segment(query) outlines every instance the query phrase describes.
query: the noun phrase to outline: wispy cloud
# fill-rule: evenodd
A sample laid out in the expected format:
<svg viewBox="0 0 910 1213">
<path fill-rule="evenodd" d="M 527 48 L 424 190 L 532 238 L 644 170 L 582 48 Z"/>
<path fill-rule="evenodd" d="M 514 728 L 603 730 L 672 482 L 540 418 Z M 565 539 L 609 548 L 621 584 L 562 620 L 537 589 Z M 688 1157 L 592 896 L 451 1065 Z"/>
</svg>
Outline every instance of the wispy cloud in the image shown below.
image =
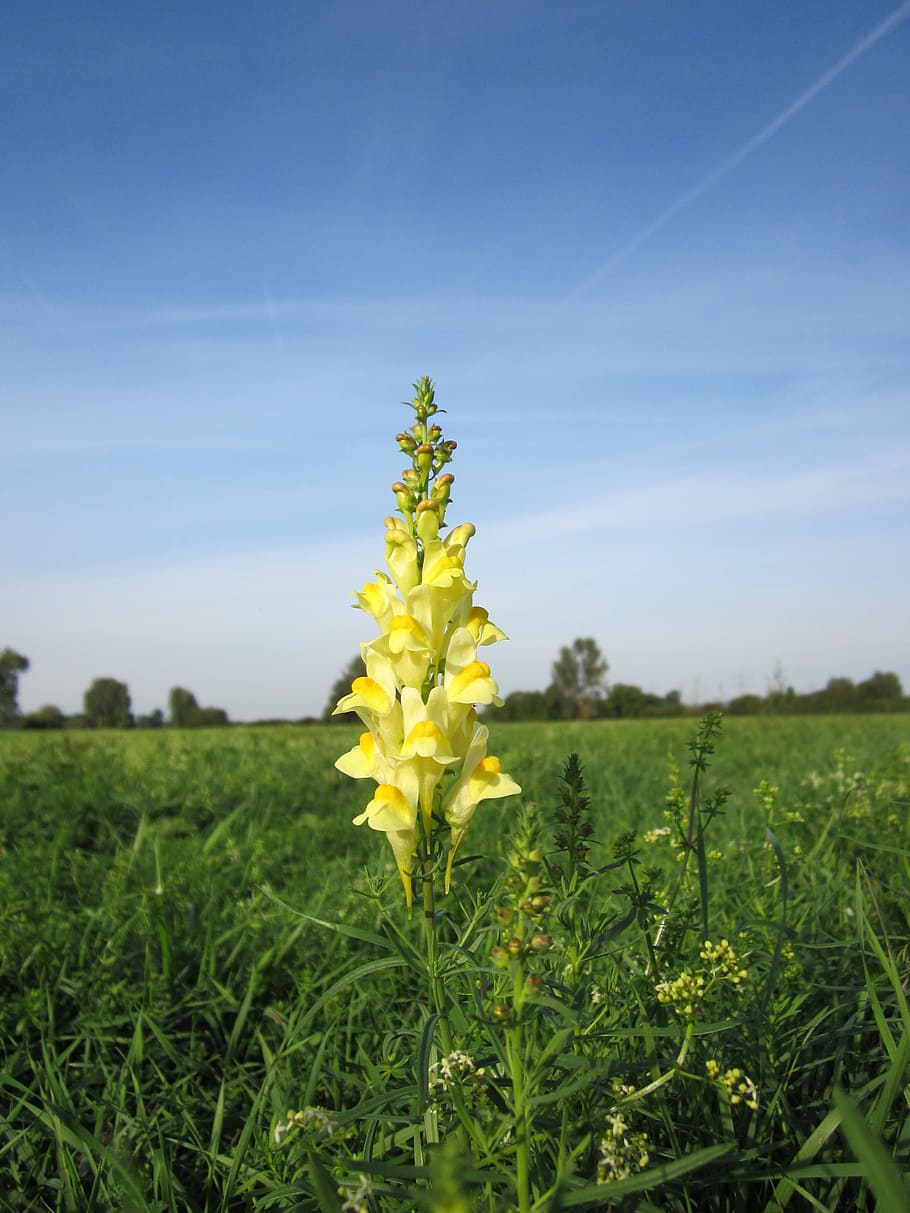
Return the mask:
<svg viewBox="0 0 910 1213">
<path fill-rule="evenodd" d="M 536 541 L 603 531 L 662 529 L 735 522 L 806 518 L 812 516 L 835 517 L 852 510 L 910 504 L 910 449 L 893 455 L 780 472 L 772 468 L 704 469 L 691 476 L 668 478 L 642 488 L 580 497 L 571 505 L 515 518 L 494 526 L 498 542 L 514 541 L 517 535 L 534 534 Z"/>
<path fill-rule="evenodd" d="M 853 64 L 894 31 L 910 14 L 910 0 L 905 1 L 861 38 L 832 66 L 775 117 L 666 208 L 609 257 L 587 278 L 575 286 L 564 301 L 570 302 L 595 285 L 619 265 L 633 255 L 654 235 L 731 173 L 754 152 L 773 138 Z"/>
</svg>

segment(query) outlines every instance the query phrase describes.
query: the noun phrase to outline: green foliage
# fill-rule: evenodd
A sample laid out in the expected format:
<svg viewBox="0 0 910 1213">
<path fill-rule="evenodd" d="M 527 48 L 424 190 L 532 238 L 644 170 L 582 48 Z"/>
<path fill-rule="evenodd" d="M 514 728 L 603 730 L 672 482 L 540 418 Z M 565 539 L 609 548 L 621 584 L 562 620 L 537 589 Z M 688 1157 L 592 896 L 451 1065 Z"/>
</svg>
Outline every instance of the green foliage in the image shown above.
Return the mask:
<svg viewBox="0 0 910 1213">
<path fill-rule="evenodd" d="M 28 670 L 29 662 L 26 657 L 7 647 L 0 654 L 0 728 L 9 727 L 19 720 L 18 694 L 18 674 Z"/>
<path fill-rule="evenodd" d="M 496 750 L 525 787 L 526 812 L 493 801 L 472 823 L 473 854 L 459 857 L 452 894 L 436 907 L 437 973 L 444 1015 L 428 993 L 422 914 L 403 920 L 394 864 L 377 864 L 375 840 L 350 826 L 365 790 L 330 767 L 340 741 L 334 728 L 9 734 L 0 739 L 0 1207 L 25 1210 L 171 1210 L 190 1213 L 363 1207 L 374 1213 L 510 1208 L 516 1197 L 522 1126 L 530 1207 L 730 1212 L 745 1208 L 895 1209 L 908 1166 L 910 1026 L 907 998 L 910 766 L 906 717 L 725 720 L 723 738 L 686 720 L 497 725 Z"/>
<path fill-rule="evenodd" d="M 133 724 L 129 691 L 126 684 L 109 676 L 95 679 L 85 693 L 83 702 L 86 725 L 92 728 L 127 728 Z"/>
<path fill-rule="evenodd" d="M 176 727 L 186 727 L 191 724 L 193 715 L 199 709 L 195 695 L 187 689 L 178 686 L 171 689 L 168 700 L 169 708 L 170 724 Z"/>
<path fill-rule="evenodd" d="M 595 640 L 590 637 L 575 639 L 571 646 L 563 646 L 552 667 L 551 687 L 560 702 L 560 716 L 567 719 L 588 718 L 596 714 L 597 705 L 604 695 L 608 665 Z"/>
<path fill-rule="evenodd" d="M 44 705 L 34 712 L 27 714 L 22 720 L 23 727 L 27 729 L 63 729 L 66 724 L 66 718 L 63 712 L 56 705 Z"/>
<path fill-rule="evenodd" d="M 181 687 L 173 687 L 169 694 L 169 709 L 171 725 L 178 728 L 199 727 L 218 727 L 228 724 L 228 713 L 223 709 L 211 707 L 200 707 L 193 693 Z"/>
</svg>

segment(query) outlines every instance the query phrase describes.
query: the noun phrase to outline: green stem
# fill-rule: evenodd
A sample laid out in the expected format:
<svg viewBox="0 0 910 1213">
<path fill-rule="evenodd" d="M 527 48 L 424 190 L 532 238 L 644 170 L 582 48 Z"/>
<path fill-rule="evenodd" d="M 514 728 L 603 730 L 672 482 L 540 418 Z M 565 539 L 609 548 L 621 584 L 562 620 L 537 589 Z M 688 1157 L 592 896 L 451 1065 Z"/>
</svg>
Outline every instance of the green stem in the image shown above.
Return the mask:
<svg viewBox="0 0 910 1213">
<path fill-rule="evenodd" d="M 522 1053 L 521 1027 L 520 1022 L 506 1030 L 506 1052 L 512 1085 L 516 1143 L 516 1191 L 519 1213 L 530 1213 L 531 1208 L 530 1195 L 528 1135 L 528 1112 L 525 1101 L 525 1086 Z"/>
<path fill-rule="evenodd" d="M 649 956 L 649 963 L 646 969 L 646 975 L 654 974 L 658 978 L 660 972 L 657 957 L 648 927 L 642 927 Z M 633 862 L 630 855 L 627 864 L 636 899 L 636 905 L 641 909 L 641 889 L 637 879 Z"/>
<path fill-rule="evenodd" d="M 443 991 L 438 972 L 435 919 L 435 897 L 433 883 L 433 864 L 432 857 L 427 844 L 424 851 L 422 881 L 424 916 L 424 929 L 428 975 L 432 1005 L 439 1018 L 440 1034 L 444 1048 L 449 1053 L 452 1049 L 452 1041 L 446 1013 Z"/>
</svg>

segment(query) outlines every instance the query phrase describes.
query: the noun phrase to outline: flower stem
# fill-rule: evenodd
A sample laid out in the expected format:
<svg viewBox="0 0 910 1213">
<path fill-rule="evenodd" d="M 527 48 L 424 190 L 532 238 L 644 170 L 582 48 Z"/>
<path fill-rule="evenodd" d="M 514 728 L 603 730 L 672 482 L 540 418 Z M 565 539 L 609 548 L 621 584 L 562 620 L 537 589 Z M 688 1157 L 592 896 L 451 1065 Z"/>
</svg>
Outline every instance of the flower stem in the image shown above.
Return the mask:
<svg viewBox="0 0 910 1213">
<path fill-rule="evenodd" d="M 530 1197 L 527 1108 L 525 1102 L 525 1089 L 522 1053 L 522 1035 L 520 1021 L 506 1030 L 506 1051 L 512 1084 L 513 1104 L 515 1120 L 516 1154 L 516 1191 L 519 1213 L 530 1213 L 531 1206 Z"/>
<path fill-rule="evenodd" d="M 429 989 L 432 1008 L 439 1015 L 439 1029 L 443 1047 L 449 1053 L 452 1048 L 452 1039 L 447 1017 L 444 993 L 438 970 L 435 907 L 435 894 L 433 882 L 433 858 L 427 841 L 425 843 L 422 865 L 422 884 L 424 915 L 424 931 Z"/>
</svg>

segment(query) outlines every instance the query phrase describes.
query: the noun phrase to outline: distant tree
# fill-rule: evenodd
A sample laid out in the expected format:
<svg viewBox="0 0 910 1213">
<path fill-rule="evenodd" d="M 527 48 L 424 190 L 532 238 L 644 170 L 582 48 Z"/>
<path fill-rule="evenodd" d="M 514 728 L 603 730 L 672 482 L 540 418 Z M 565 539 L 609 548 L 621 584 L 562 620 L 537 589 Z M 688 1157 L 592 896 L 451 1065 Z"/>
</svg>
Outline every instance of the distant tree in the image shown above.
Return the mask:
<svg viewBox="0 0 910 1213">
<path fill-rule="evenodd" d="M 546 720 L 550 718 L 551 703 L 548 699 L 545 692 L 537 691 L 514 691 L 507 695 L 501 708 L 497 709 L 497 719 L 507 721 L 536 720 Z"/>
<path fill-rule="evenodd" d="M 44 705 L 35 711 L 26 715 L 22 720 L 23 728 L 33 730 L 60 729 L 65 727 L 66 717 L 59 707 L 52 705 Z"/>
<path fill-rule="evenodd" d="M 160 708 L 156 708 L 151 713 L 140 715 L 136 721 L 136 727 L 144 729 L 157 729 L 162 727 L 164 723 L 164 716 L 163 712 Z"/>
<path fill-rule="evenodd" d="M 362 657 L 359 653 L 351 659 L 331 687 L 329 697 L 322 714 L 323 722 L 342 723 L 353 723 L 358 719 L 355 713 L 351 712 L 333 716 L 334 710 L 339 700 L 350 692 L 353 680 L 366 674 L 366 670 Z"/>
<path fill-rule="evenodd" d="M 193 693 L 181 687 L 173 687 L 169 695 L 170 725 L 177 727 L 215 727 L 229 724 L 228 714 L 224 709 L 213 707 L 200 707 Z"/>
<path fill-rule="evenodd" d="M 600 705 L 602 715 L 615 718 L 632 718 L 639 717 L 644 713 L 645 709 L 659 701 L 657 696 L 646 692 L 636 685 L 617 683 L 612 686 Z"/>
<path fill-rule="evenodd" d="M 132 727 L 133 721 L 130 697 L 127 685 L 112 677 L 103 677 L 94 680 L 84 695 L 84 714 L 89 727 L 98 728 L 121 728 Z"/>
<path fill-rule="evenodd" d="M 817 694 L 822 711 L 833 712 L 847 712 L 856 707 L 857 691 L 855 684 L 851 679 L 844 677 L 832 677 L 828 681 L 823 691 Z"/>
<path fill-rule="evenodd" d="M 766 700 L 756 693 L 745 693 L 732 699 L 727 706 L 727 712 L 731 715 L 738 716 L 759 715 L 766 711 L 767 707 Z"/>
<path fill-rule="evenodd" d="M 575 638 L 571 646 L 561 647 L 558 659 L 553 664 L 551 678 L 551 689 L 558 698 L 562 716 L 569 718 L 587 718 L 596 715 L 598 703 L 605 693 L 608 664 L 594 638 Z"/>
<path fill-rule="evenodd" d="M 682 701 L 682 694 L 679 689 L 670 690 L 663 698 L 656 698 L 656 702 L 645 708 L 644 715 L 662 717 L 678 717 L 686 714 L 686 708 Z"/>
<path fill-rule="evenodd" d="M 194 712 L 199 709 L 195 695 L 184 688 L 178 686 L 171 689 L 169 696 L 169 710 L 170 724 L 177 727 L 187 727 L 191 725 Z"/>
<path fill-rule="evenodd" d="M 215 707 L 197 707 L 192 714 L 190 723 L 192 727 L 219 727 L 229 724 L 228 711 Z"/>
<path fill-rule="evenodd" d="M 866 709 L 900 711 L 903 705 L 903 689 L 898 675 L 892 672 L 876 671 L 871 677 L 859 683 L 856 688 L 857 706 Z"/>
<path fill-rule="evenodd" d="M 0 727 L 10 727 L 18 722 L 20 715 L 18 704 L 18 676 L 29 669 L 29 660 L 17 652 L 6 647 L 0 654 Z"/>
</svg>

